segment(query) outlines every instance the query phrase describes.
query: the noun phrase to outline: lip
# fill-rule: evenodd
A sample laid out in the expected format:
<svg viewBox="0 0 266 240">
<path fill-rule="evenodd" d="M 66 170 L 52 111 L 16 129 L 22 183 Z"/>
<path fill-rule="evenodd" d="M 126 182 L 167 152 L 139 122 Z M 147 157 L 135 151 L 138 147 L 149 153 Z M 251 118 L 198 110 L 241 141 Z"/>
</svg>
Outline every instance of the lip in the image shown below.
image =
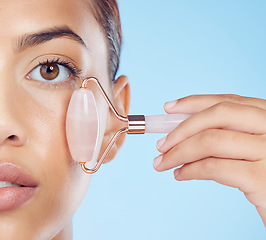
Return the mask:
<svg viewBox="0 0 266 240">
<path fill-rule="evenodd" d="M 28 201 L 32 198 L 38 186 L 37 181 L 33 177 L 26 173 L 25 173 L 23 169 L 12 163 L 4 163 L 0 165 L 0 181 L 5 181 L 15 183 L 13 184 L 21 185 L 21 187 L 16 186 L 0 188 L 0 211 L 6 211 L 15 209 L 19 207 Z"/>
</svg>

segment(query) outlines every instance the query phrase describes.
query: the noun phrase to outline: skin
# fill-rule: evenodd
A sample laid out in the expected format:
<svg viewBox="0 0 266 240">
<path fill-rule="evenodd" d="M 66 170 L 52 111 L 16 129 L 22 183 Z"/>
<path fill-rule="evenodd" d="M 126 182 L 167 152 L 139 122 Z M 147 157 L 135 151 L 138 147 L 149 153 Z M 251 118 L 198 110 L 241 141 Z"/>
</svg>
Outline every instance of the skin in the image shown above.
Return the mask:
<svg viewBox="0 0 266 240">
<path fill-rule="evenodd" d="M 171 102 L 165 104 L 165 109 L 167 113 L 192 113 L 193 115 L 182 123 L 166 137 L 157 142 L 157 148 L 162 154 L 154 160 L 154 166 L 156 170 L 161 172 L 167 170 L 178 167 L 174 172 L 175 180 L 182 181 L 195 179 L 200 180 L 212 180 L 225 185 L 237 188 L 244 193 L 248 200 L 256 207 L 266 227 L 266 149 L 265 151 L 266 140 L 265 136 L 266 130 L 265 124 L 266 120 L 266 101 L 262 99 L 251 98 L 234 95 L 203 95 L 201 96 L 190 96 Z"/>
<path fill-rule="evenodd" d="M 80 77 L 91 76 L 98 78 L 120 113 L 126 115 L 128 110 L 129 100 L 129 92 L 128 81 L 126 77 L 120 77 L 114 85 L 109 81 L 107 47 L 106 40 L 101 27 L 95 19 L 87 1 L 67 0 L 40 0 L 0 0 L 0 79 L 1 83 L 0 94 L 0 164 L 7 162 L 14 163 L 38 181 L 38 188 L 32 198 L 22 206 L 13 210 L 0 212 L 0 239 L 10 240 L 15 239 L 30 239 L 72 239 L 72 217 L 85 195 L 90 182 L 91 176 L 84 173 L 78 164 L 72 160 L 67 143 L 65 129 L 65 123 L 67 108 L 73 91 L 81 86 L 81 80 L 72 76 L 58 85 L 32 79 L 29 75 L 40 62 L 58 58 L 72 63 L 77 69 L 82 70 Z M 81 37 L 86 46 L 68 37 L 60 37 L 35 46 L 17 49 L 18 38 L 26 34 L 38 33 L 47 29 L 66 26 Z M 100 143 L 96 151 L 101 153 L 106 146 L 112 134 L 121 126 L 115 119 L 95 87 L 91 87 L 95 94 L 100 117 Z M 107 162 L 113 158 L 123 142 L 123 136 L 115 145 L 109 156 Z M 12 134 L 16 137 L 9 138 Z"/>
<path fill-rule="evenodd" d="M 79 165 L 72 160 L 67 144 L 65 130 L 65 121 L 67 108 L 72 92 L 80 86 L 81 80 L 66 81 L 62 84 L 50 86 L 27 77 L 30 72 L 42 61 L 59 57 L 70 62 L 83 72 L 80 77 L 93 76 L 99 79 L 119 112 L 124 115 L 128 113 L 129 97 L 128 81 L 126 77 L 120 77 L 115 84 L 110 84 L 108 69 L 107 43 L 102 30 L 93 15 L 86 1 L 68 0 L 22 0 L 0 0 L 0 71 L 1 75 L 0 102 L 0 163 L 10 162 L 16 164 L 38 181 L 38 188 L 33 198 L 17 209 L 0 213 L 0 239 L 18 239 L 72 239 L 72 217 L 86 193 L 91 176 L 83 173 Z M 158 141 L 158 148 L 162 155 L 154 161 L 155 170 L 162 171 L 181 166 L 180 170 L 175 170 L 175 178 L 179 181 L 195 179 L 204 180 L 213 180 L 226 185 L 239 188 L 256 207 L 265 224 L 266 222 L 266 180 L 265 173 L 266 167 L 265 136 L 266 104 L 264 100 L 230 95 L 213 95 L 208 96 L 192 96 L 184 98 L 173 104 L 166 104 L 165 108 L 168 113 L 193 113 L 192 117 L 182 123 L 162 141 Z M 65 25 L 79 35 L 87 46 L 67 38 L 58 38 L 37 46 L 24 48 L 19 51 L 16 48 L 17 39 L 24 34 L 40 32 L 45 29 Z M 95 88 L 92 88 L 95 93 L 101 121 L 100 142 L 97 151 L 101 154 L 117 128 L 121 127 L 107 107 Z M 114 146 L 106 161 L 110 161 L 122 145 L 124 138 L 121 138 Z M 189 149 L 196 149 L 192 153 Z"/>
</svg>

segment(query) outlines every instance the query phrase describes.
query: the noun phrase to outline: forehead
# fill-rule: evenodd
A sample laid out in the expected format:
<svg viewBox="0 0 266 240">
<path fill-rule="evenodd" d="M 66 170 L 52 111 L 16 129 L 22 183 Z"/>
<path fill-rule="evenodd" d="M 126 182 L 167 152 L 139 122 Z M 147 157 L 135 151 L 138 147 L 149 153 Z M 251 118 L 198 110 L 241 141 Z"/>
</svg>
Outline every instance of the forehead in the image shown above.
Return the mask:
<svg viewBox="0 0 266 240">
<path fill-rule="evenodd" d="M 44 28 L 49 28 L 55 26 L 62 26 L 66 25 L 75 30 L 78 34 L 86 39 L 86 35 L 89 31 L 91 33 L 100 28 L 89 6 L 88 1 L 80 0 L 0 0 L 0 38 L 14 37 L 20 35 L 30 32 L 37 32 Z"/>
</svg>

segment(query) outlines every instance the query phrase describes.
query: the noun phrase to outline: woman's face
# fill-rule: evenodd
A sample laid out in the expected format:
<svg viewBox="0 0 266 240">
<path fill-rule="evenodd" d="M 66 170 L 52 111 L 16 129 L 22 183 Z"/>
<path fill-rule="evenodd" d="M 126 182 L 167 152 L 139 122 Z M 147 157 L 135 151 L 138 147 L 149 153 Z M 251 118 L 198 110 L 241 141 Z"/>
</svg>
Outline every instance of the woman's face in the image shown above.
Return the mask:
<svg viewBox="0 0 266 240">
<path fill-rule="evenodd" d="M 17 171 L 13 167 L 15 166 L 31 177 L 29 185 L 38 185 L 32 190 L 27 190 L 25 195 L 11 187 L 7 191 L 0 187 L 0 239 L 60 239 L 65 235 L 70 233 L 66 231 L 74 213 L 84 196 L 90 180 L 90 176 L 83 173 L 79 165 L 72 160 L 67 145 L 65 129 L 65 119 L 68 105 L 72 92 L 80 87 L 81 81 L 78 77 L 89 76 L 97 77 L 109 94 L 111 89 L 108 77 L 108 63 L 106 43 L 104 35 L 85 0 L 41 0 L 0 0 L 0 164 L 0 181 L 6 181 L 16 177 Z M 107 115 L 107 108 L 99 98 L 99 109 L 101 118 L 100 139 L 103 138 Z"/>
</svg>

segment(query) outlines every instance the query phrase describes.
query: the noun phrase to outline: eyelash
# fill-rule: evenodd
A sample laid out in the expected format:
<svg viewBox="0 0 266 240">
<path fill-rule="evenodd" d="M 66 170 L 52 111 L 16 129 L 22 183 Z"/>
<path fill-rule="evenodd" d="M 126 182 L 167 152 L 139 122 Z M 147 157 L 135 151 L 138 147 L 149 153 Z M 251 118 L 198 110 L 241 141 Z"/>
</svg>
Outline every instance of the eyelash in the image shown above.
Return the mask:
<svg viewBox="0 0 266 240">
<path fill-rule="evenodd" d="M 79 78 L 79 77 L 81 74 L 82 70 L 77 69 L 70 61 L 60 60 L 62 59 L 58 58 L 55 60 L 50 60 L 48 59 L 42 62 L 38 62 L 40 63 L 34 68 L 36 68 L 43 65 L 48 64 L 56 64 L 66 67 L 71 73 L 74 77 Z"/>
</svg>

